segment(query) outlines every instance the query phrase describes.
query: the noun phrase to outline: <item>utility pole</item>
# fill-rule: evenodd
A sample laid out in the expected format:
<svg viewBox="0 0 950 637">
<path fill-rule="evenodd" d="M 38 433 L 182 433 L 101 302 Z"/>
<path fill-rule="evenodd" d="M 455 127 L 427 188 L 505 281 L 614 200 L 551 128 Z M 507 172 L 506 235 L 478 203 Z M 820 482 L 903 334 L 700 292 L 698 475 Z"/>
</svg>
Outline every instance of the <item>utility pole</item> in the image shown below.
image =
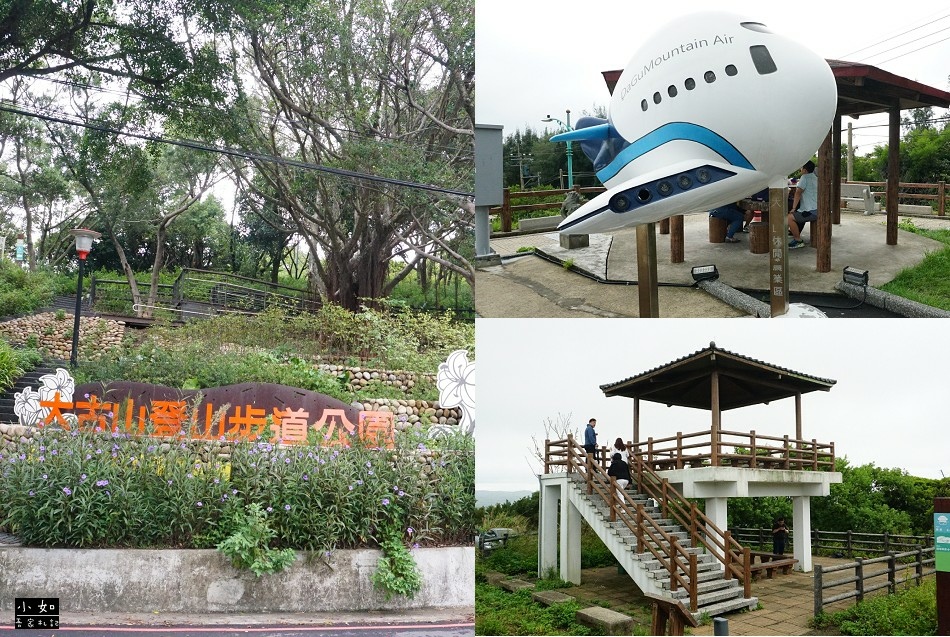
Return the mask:
<svg viewBox="0 0 950 637">
<path fill-rule="evenodd" d="M 846 178 L 849 183 L 853 180 L 853 173 L 854 153 L 852 129 L 853 123 L 849 121 L 848 124 L 848 131 L 847 146 L 848 150 L 847 155 L 847 159 Z"/>
</svg>

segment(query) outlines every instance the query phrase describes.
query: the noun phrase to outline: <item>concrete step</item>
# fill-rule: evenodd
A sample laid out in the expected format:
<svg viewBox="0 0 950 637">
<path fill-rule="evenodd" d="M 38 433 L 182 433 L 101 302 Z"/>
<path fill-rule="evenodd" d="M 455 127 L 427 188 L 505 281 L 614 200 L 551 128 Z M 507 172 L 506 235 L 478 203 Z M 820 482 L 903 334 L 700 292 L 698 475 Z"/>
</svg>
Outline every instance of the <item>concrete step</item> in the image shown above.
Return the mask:
<svg viewBox="0 0 950 637">
<path fill-rule="evenodd" d="M 717 603 L 706 606 L 700 606 L 698 611 L 693 613 L 694 619 L 699 620 L 704 613 L 712 617 L 724 614 L 733 611 L 741 609 L 754 609 L 758 604 L 758 598 L 754 597 L 750 598 L 740 598 Z"/>
<path fill-rule="evenodd" d="M 724 590 L 739 589 L 739 580 L 711 579 L 704 581 L 699 581 L 697 585 L 697 590 L 700 596 L 717 591 Z M 681 588 L 671 592 L 672 597 L 677 598 L 688 597 L 688 590 Z"/>
<path fill-rule="evenodd" d="M 646 553 L 648 554 L 639 554 L 649 556 L 639 561 L 642 566 L 649 571 L 658 571 L 663 568 L 663 567 L 659 560 L 655 559 L 652 554 Z M 697 560 L 697 571 L 701 572 L 709 570 L 714 570 L 719 571 L 719 564 L 714 561 L 703 561 Z M 666 572 L 664 569 L 662 572 Z"/>
<path fill-rule="evenodd" d="M 717 569 L 700 570 L 697 574 L 697 582 L 700 584 L 708 582 L 714 582 L 731 581 L 722 579 L 722 572 L 716 568 Z M 662 588 L 668 590 L 671 586 L 670 579 L 668 574 L 663 578 L 657 578 L 657 582 Z M 689 575 L 684 575 L 684 579 L 688 583 L 690 579 Z"/>
</svg>

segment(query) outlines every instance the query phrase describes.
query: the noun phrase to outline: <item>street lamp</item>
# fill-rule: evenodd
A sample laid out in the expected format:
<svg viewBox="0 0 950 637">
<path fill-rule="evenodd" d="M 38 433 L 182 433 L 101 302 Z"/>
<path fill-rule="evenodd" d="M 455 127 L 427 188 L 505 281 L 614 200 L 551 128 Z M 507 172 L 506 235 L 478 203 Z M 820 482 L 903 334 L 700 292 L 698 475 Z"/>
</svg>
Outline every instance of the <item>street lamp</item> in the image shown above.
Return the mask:
<svg viewBox="0 0 950 637">
<path fill-rule="evenodd" d="M 84 271 L 84 264 L 87 256 L 92 246 L 93 241 L 100 237 L 102 233 L 86 229 L 75 229 L 68 231 L 75 237 L 76 249 L 79 258 L 79 270 L 77 290 L 74 323 L 70 364 L 73 369 L 77 366 L 78 358 L 78 343 L 80 327 L 80 321 L 82 294 L 82 283 Z"/>
<path fill-rule="evenodd" d="M 572 150 L 572 142 L 567 140 L 566 145 L 567 164 L 568 176 L 568 189 L 573 189 Z M 565 123 L 556 118 L 552 118 L 549 114 L 542 122 L 557 122 L 568 132 L 574 130 L 571 128 L 570 115 L 571 111 L 567 108 L 566 113 L 567 122 Z"/>
</svg>

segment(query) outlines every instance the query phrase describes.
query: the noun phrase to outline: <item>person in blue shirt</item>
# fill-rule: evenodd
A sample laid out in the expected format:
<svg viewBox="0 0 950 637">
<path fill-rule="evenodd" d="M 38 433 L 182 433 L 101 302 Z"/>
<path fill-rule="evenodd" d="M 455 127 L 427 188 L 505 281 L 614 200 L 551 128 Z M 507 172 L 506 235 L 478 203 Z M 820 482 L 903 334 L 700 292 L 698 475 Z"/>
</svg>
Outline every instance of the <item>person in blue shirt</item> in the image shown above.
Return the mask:
<svg viewBox="0 0 950 637">
<path fill-rule="evenodd" d="M 817 220 L 817 207 L 818 179 L 814 173 L 815 165 L 810 159 L 802 168 L 802 174 L 795 188 L 794 197 L 788 216 L 788 226 L 793 238 L 787 246 L 794 249 L 805 247 L 805 243 L 801 238 L 801 233 L 806 223 Z"/>
<path fill-rule="evenodd" d="M 584 439 L 584 449 L 589 454 L 593 454 L 597 447 L 596 434 L 595 430 L 596 422 L 596 418 L 591 418 L 589 421 L 585 430 Z"/>
</svg>

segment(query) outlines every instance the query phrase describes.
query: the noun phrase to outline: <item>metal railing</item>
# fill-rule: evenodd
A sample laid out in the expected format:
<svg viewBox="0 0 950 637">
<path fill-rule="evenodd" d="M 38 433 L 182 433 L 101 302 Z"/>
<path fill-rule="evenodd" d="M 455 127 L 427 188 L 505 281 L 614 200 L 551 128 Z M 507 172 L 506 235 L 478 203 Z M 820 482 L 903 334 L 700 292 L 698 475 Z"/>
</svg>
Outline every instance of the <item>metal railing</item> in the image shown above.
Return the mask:
<svg viewBox="0 0 950 637">
<path fill-rule="evenodd" d="M 882 557 L 865 560 L 859 557 L 855 562 L 829 567 L 815 565 L 814 580 L 814 616 L 820 615 L 824 607 L 833 603 L 849 599 L 861 602 L 868 593 L 887 588 L 890 595 L 896 592 L 897 585 L 914 580 L 919 585 L 924 577 L 936 572 L 936 568 L 928 568 L 935 564 L 935 547 L 929 547 L 898 553 L 891 553 Z M 830 581 L 825 580 L 827 574 L 849 571 L 848 576 Z M 845 592 L 826 596 L 825 591 L 848 587 Z M 873 568 L 880 564 L 885 568 Z"/>
</svg>

